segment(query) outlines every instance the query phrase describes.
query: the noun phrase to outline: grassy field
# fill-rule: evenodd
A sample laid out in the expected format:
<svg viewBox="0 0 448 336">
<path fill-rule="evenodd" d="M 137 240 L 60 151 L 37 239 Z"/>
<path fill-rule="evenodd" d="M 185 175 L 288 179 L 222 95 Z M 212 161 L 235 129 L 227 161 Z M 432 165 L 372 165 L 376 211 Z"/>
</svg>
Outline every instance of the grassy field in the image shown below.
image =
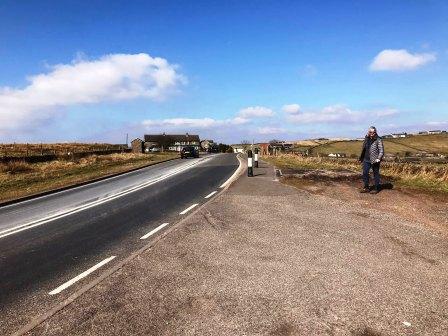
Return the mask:
<svg viewBox="0 0 448 336">
<path fill-rule="evenodd" d="M 118 145 L 102 143 L 65 143 L 43 144 L 34 144 L 14 143 L 12 144 L 0 144 L 0 156 L 26 156 L 46 154 L 53 154 L 60 155 L 69 152 L 86 152 L 106 150 L 119 150 L 124 145 Z"/>
<path fill-rule="evenodd" d="M 402 157 L 410 153 L 411 155 L 420 152 L 425 151 L 429 153 L 437 153 L 448 154 L 448 134 L 442 134 L 438 135 L 433 135 L 411 136 L 406 138 L 388 139 L 383 139 L 386 154 L 394 154 Z M 340 141 L 327 143 L 315 146 L 310 146 L 313 155 L 321 154 L 323 155 L 327 155 L 331 153 L 344 153 L 348 156 L 359 156 L 362 145 L 362 141 L 351 140 L 353 141 Z"/>
<path fill-rule="evenodd" d="M 137 154 L 131 153 L 123 153 L 125 154 L 94 155 L 74 161 L 55 161 L 40 163 L 29 164 L 24 162 L 13 162 L 5 164 L 0 164 L 0 202 L 66 186 L 121 172 L 166 160 L 171 158 L 178 157 L 178 153 Z"/>
<path fill-rule="evenodd" d="M 395 184 L 411 188 L 437 192 L 448 193 L 448 172 L 447 165 L 424 163 L 426 164 L 406 163 L 384 162 L 381 167 L 381 174 L 393 180 Z M 263 159 L 282 169 L 288 168 L 295 169 L 327 169 L 331 170 L 338 169 L 347 169 L 356 172 L 361 172 L 360 164 L 354 160 L 333 159 L 314 157 L 300 157 L 289 154 L 286 154 L 274 157 L 265 156 Z"/>
</svg>

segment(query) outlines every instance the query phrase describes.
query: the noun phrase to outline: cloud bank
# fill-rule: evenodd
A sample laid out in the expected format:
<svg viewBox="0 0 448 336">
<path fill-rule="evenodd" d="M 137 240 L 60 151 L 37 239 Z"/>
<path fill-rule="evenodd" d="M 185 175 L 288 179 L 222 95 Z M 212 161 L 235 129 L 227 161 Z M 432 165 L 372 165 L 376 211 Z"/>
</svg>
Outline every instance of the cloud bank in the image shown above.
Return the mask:
<svg viewBox="0 0 448 336">
<path fill-rule="evenodd" d="M 236 118 L 222 120 L 210 118 L 174 118 L 159 120 L 144 120 L 141 124 L 147 129 L 171 129 L 178 130 L 199 129 L 227 126 L 232 126 L 245 124 L 249 120 L 239 117 L 234 117 Z"/>
<path fill-rule="evenodd" d="M 387 49 L 380 52 L 374 59 L 368 68 L 372 71 L 407 71 L 416 69 L 428 63 L 433 62 L 436 60 L 435 54 L 429 53 L 420 53 L 422 54 L 415 53 L 413 54 L 404 49 L 395 50 Z"/>
<path fill-rule="evenodd" d="M 5 87 L 0 88 L 0 133 L 35 126 L 46 120 L 59 114 L 63 108 L 80 104 L 92 104 L 104 102 L 128 100 L 138 98 L 145 98 L 153 100 L 162 100 L 178 90 L 179 86 L 186 83 L 186 78 L 178 72 L 177 66 L 169 63 L 166 59 L 151 56 L 144 53 L 138 54 L 115 54 L 107 55 L 95 60 L 75 60 L 69 64 L 60 64 L 50 67 L 50 72 L 28 77 L 29 85 L 21 89 Z"/>
<path fill-rule="evenodd" d="M 307 124 L 352 124 L 360 122 L 366 119 L 366 118 L 375 119 L 392 116 L 398 114 L 397 109 L 387 108 L 379 110 L 373 110 L 359 111 L 353 110 L 344 105 L 337 104 L 324 107 L 321 110 L 292 113 L 287 117 L 287 120 L 294 123 Z"/>
<path fill-rule="evenodd" d="M 300 109 L 300 105 L 296 104 L 290 104 L 288 105 L 284 105 L 282 108 L 282 110 L 286 113 L 291 114 L 295 114 L 299 113 Z"/>
<path fill-rule="evenodd" d="M 260 106 L 252 106 L 254 107 L 250 107 L 244 108 L 240 110 L 238 115 L 243 118 L 247 118 L 256 117 L 256 118 L 263 117 L 270 117 L 274 116 L 274 112 L 270 109 L 266 107 Z"/>
</svg>

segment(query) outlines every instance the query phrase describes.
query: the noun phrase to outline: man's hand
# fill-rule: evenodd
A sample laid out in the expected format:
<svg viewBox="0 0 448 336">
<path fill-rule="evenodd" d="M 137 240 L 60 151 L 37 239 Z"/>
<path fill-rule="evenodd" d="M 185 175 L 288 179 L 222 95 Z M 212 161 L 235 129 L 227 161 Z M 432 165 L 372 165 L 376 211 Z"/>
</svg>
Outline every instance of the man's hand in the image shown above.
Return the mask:
<svg viewBox="0 0 448 336">
<path fill-rule="evenodd" d="M 376 159 L 375 162 L 376 163 L 380 163 L 380 159 Z"/>
</svg>

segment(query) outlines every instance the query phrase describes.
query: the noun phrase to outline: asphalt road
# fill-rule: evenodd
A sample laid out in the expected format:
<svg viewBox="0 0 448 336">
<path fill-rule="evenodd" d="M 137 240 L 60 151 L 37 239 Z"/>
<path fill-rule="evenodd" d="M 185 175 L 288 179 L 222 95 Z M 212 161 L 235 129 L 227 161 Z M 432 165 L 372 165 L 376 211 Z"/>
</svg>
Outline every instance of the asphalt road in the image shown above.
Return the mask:
<svg viewBox="0 0 448 336">
<path fill-rule="evenodd" d="M 211 192 L 216 191 L 238 168 L 238 160 L 234 154 L 218 154 L 197 159 L 176 160 L 160 164 L 120 176 L 62 192 L 0 208 L 0 269 L 1 273 L 0 290 L 0 333 L 10 331 L 28 321 L 35 314 L 62 300 L 88 281 L 90 274 L 75 282 L 83 273 L 103 261 L 103 268 L 109 267 L 142 246 L 146 240 L 140 239 L 163 223 L 173 223 L 189 212 L 182 212 L 193 205 L 204 203 Z M 60 288 L 72 279 L 72 285 Z"/>
</svg>

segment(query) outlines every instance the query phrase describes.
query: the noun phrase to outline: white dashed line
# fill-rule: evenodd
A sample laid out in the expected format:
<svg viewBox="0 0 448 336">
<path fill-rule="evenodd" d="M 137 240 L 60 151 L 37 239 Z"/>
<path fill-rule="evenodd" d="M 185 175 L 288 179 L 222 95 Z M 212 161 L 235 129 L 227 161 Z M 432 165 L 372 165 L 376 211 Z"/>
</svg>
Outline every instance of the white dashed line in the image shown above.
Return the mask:
<svg viewBox="0 0 448 336">
<path fill-rule="evenodd" d="M 146 239 L 157 232 L 162 229 L 170 223 L 164 223 L 160 225 L 156 228 L 151 231 L 140 238 L 142 240 Z"/>
<path fill-rule="evenodd" d="M 212 192 L 206 196 L 204 197 L 207 199 L 211 197 L 212 196 L 218 192 L 216 191 L 214 191 Z"/>
<path fill-rule="evenodd" d="M 62 291 L 88 275 L 109 262 L 115 258 L 117 256 L 112 256 L 110 257 L 105 259 L 99 263 L 85 271 L 77 276 L 58 287 L 49 293 L 50 295 L 54 295 L 59 293 Z"/>
<path fill-rule="evenodd" d="M 194 204 L 192 205 L 186 209 L 181 212 L 180 211 L 180 215 L 184 215 L 185 214 L 198 205 L 199 204 Z"/>
</svg>

